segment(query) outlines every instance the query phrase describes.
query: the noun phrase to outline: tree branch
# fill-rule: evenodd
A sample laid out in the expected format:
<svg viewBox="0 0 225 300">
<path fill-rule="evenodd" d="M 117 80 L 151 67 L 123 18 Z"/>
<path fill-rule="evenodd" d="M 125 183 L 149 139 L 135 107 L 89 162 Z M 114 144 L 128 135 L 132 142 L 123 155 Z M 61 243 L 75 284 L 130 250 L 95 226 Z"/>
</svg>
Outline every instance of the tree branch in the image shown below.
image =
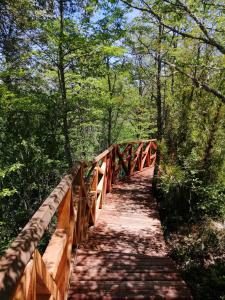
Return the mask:
<svg viewBox="0 0 225 300">
<path fill-rule="evenodd" d="M 200 82 L 198 79 L 185 72 L 180 68 L 174 64 L 171 63 L 167 61 L 164 61 L 165 64 L 173 68 L 183 75 L 187 77 L 192 80 L 193 84 L 198 88 L 201 88 L 208 92 L 212 94 L 221 100 L 222 100 L 223 103 L 225 103 L 225 96 L 219 91 L 218 90 L 211 87 L 208 84 Z"/>
<path fill-rule="evenodd" d="M 144 0 L 143 2 L 146 6 L 146 8 L 136 6 L 131 3 L 130 3 L 125 0 L 121 0 L 122 2 L 131 8 L 132 8 L 136 9 L 140 11 L 149 13 L 162 25 L 166 28 L 179 35 L 183 36 L 184 38 L 188 38 L 198 40 L 203 42 L 216 48 L 223 54 L 225 54 L 225 47 L 218 42 L 214 39 L 209 36 L 208 32 L 201 22 L 191 13 L 192 15 L 189 14 L 195 21 L 199 27 L 206 37 L 200 36 L 195 36 L 191 34 L 187 33 L 184 32 L 172 26 L 168 25 L 164 22 L 163 21 L 160 15 L 155 12 L 150 6 L 151 5 L 147 4 Z"/>
</svg>

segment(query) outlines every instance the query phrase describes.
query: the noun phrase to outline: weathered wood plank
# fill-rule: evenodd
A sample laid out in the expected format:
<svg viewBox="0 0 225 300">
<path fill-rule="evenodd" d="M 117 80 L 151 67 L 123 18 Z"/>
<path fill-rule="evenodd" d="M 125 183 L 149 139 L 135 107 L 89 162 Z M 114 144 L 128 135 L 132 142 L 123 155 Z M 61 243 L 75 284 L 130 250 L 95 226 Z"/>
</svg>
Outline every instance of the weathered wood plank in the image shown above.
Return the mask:
<svg viewBox="0 0 225 300">
<path fill-rule="evenodd" d="M 76 299 L 135 299 L 144 295 L 146 300 L 153 296 L 153 299 L 192 299 L 190 292 L 177 270 L 175 265 L 168 255 L 159 218 L 156 202 L 146 190 L 149 190 L 153 168 L 149 168 L 142 172 L 139 172 L 132 176 L 127 183 L 121 182 L 116 185 L 113 193 L 108 195 L 96 225 L 89 234 L 89 238 L 78 251 L 76 262 L 74 266 L 74 271 L 70 279 L 69 300 Z"/>
<path fill-rule="evenodd" d="M 6 252 L 6 253 L 0 260 L 0 299 L 9 299 L 11 295 L 15 289 L 20 278 L 34 251 L 42 237 L 46 228 L 50 222 L 56 210 L 63 199 L 71 184 L 72 180 L 72 176 L 65 176 L 58 185 L 33 216 L 18 236 L 14 241 L 11 246 Z"/>
<path fill-rule="evenodd" d="M 108 154 L 113 150 L 114 146 L 113 144 L 112 146 L 111 146 L 103 152 L 97 156 L 93 159 L 93 163 L 95 163 L 101 160 L 105 157 L 106 157 L 107 153 Z"/>
<path fill-rule="evenodd" d="M 123 169 L 128 177 L 132 174 L 137 162 L 139 171 L 144 166 L 141 145 L 148 143 L 152 144 L 156 148 L 155 140 L 142 140 L 140 141 L 134 141 L 113 145 L 99 155 L 95 157 L 90 167 L 85 163 L 80 163 L 72 169 L 71 176 L 66 176 L 50 195 L 28 223 L 20 234 L 15 240 L 11 248 L 7 250 L 6 254 L 0 261 L 0 298 L 4 299 L 8 299 L 15 291 L 24 295 L 25 299 L 39 299 L 48 297 L 49 288 L 39 278 L 32 263 L 31 257 L 51 219 L 58 208 L 58 216 L 57 229 L 53 235 L 44 255 L 43 258 L 49 269 L 49 261 L 52 266 L 50 270 L 54 279 L 59 287 L 63 296 L 61 297 L 66 297 L 67 282 L 72 246 L 72 242 L 77 245 L 86 238 L 89 225 L 93 225 L 99 214 L 99 209 L 102 208 L 106 192 L 111 191 L 112 185 L 118 176 L 123 175 Z M 132 158 L 132 148 L 134 144 L 139 144 L 138 150 L 135 155 L 135 159 Z M 150 155 L 147 148 L 143 155 Z M 76 197 L 73 208 L 73 192 Z M 102 178 L 99 183 L 98 177 L 101 173 Z M 56 297 L 49 294 L 50 300 Z M 119 150 L 120 146 L 123 150 L 122 154 Z M 50 252 L 55 253 L 55 256 L 50 255 Z M 26 265 L 27 267 L 25 273 L 23 274 Z M 156 160 L 152 157 L 152 163 Z M 99 165 L 101 161 L 101 168 Z"/>
<path fill-rule="evenodd" d="M 20 281 L 12 298 L 14 300 L 23 300 L 32 299 L 32 294 L 37 285 L 35 285 L 36 275 L 35 270 L 33 266 L 33 259 L 31 259 L 27 265 Z"/>
<path fill-rule="evenodd" d="M 101 165 L 101 170 L 103 175 L 99 183 L 98 182 L 97 191 L 98 193 L 102 193 L 103 191 L 104 185 L 105 175 L 104 175 L 106 171 L 106 162 L 103 162 L 102 167 Z"/>
<path fill-rule="evenodd" d="M 37 250 L 35 250 L 34 257 L 34 263 L 37 276 L 37 288 L 36 286 L 37 299 L 42 297 L 43 299 L 43 295 L 48 295 L 49 298 L 52 294 L 54 300 L 59 300 L 63 299 L 56 284 L 54 280 L 48 271 L 46 266 L 40 254 Z"/>
<path fill-rule="evenodd" d="M 65 247 L 67 242 L 68 236 L 66 229 L 56 229 L 56 230 L 52 236 L 52 237 L 47 248 L 46 249 L 44 254 L 43 255 L 43 261 L 45 262 L 47 270 L 52 276 L 54 278 L 56 277 L 59 265 L 63 255 Z"/>
</svg>

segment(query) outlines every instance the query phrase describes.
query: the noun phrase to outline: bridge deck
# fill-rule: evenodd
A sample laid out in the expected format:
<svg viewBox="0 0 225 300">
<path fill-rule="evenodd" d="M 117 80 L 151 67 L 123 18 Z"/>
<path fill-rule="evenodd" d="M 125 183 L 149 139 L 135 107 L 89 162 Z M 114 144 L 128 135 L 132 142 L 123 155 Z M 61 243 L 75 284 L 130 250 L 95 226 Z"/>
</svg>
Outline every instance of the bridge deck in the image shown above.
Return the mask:
<svg viewBox="0 0 225 300">
<path fill-rule="evenodd" d="M 150 195 L 150 179 L 152 175 L 153 168 L 149 168 L 141 172 L 136 174 L 125 182 L 120 183 L 114 186 L 112 194 L 108 194 L 99 218 L 95 227 L 90 231 L 90 235 L 88 241 L 81 245 L 75 261 L 73 273 L 70 280 L 70 286 L 68 300 L 77 299 L 191 299 L 190 291 L 176 270 L 175 265 L 168 255 L 161 227 L 156 203 Z"/>
</svg>

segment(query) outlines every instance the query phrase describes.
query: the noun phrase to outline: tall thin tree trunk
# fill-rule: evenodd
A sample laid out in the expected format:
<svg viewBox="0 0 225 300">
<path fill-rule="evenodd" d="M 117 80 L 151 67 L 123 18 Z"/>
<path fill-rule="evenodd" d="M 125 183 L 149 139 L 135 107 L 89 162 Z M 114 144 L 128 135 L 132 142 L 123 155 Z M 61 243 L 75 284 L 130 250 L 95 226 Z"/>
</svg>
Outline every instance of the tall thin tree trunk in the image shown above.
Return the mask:
<svg viewBox="0 0 225 300">
<path fill-rule="evenodd" d="M 108 134 L 107 138 L 108 148 L 112 143 L 112 108 L 111 105 L 108 109 Z"/>
<path fill-rule="evenodd" d="M 212 122 L 212 126 L 211 126 L 207 142 L 204 153 L 203 161 L 202 165 L 203 165 L 202 169 L 204 170 L 204 176 L 206 180 L 210 179 L 210 174 L 209 169 L 211 162 L 213 154 L 213 148 L 215 140 L 219 122 L 220 120 L 220 114 L 222 107 L 222 102 L 220 102 L 217 106 L 217 108 Z"/>
<path fill-rule="evenodd" d="M 163 133 L 162 109 L 162 96 L 161 89 L 162 85 L 161 82 L 162 62 L 161 45 L 162 37 L 162 33 L 163 29 L 161 24 L 159 24 L 158 33 L 158 50 L 156 56 L 157 71 L 156 78 L 156 96 L 157 116 L 157 141 L 159 145 L 161 141 Z M 156 152 L 156 160 L 155 164 L 153 180 L 152 184 L 153 192 L 156 192 L 158 177 L 160 161 L 160 157 L 161 153 L 158 145 Z"/>
<path fill-rule="evenodd" d="M 108 131 L 107 138 L 108 148 L 112 143 L 112 107 L 111 102 L 110 105 L 108 109 Z M 110 102 L 111 101 L 113 97 L 113 89 L 109 72 L 110 71 L 110 67 L 109 60 L 107 57 L 106 62 L 108 72 L 107 77 L 108 85 L 108 89 L 110 98 Z"/>
<path fill-rule="evenodd" d="M 64 22 L 64 7 L 63 0 L 59 0 L 60 23 L 60 37 L 58 53 L 59 57 L 58 69 L 59 73 L 59 81 L 60 89 L 62 104 L 63 125 L 64 145 L 65 154 L 66 158 L 69 168 L 71 168 L 73 163 L 72 160 L 70 141 L 69 135 L 68 114 L 68 105 L 66 89 L 65 76 L 64 57 L 63 48 L 63 44 Z"/>
<path fill-rule="evenodd" d="M 194 95 L 196 88 L 194 84 L 192 84 L 192 85 L 189 97 L 184 96 L 183 104 L 183 108 L 181 112 L 180 120 L 179 133 L 179 139 L 178 141 L 179 145 L 190 144 L 192 143 L 187 143 L 188 139 L 189 129 L 190 124 L 189 119 L 190 109 L 191 111 L 191 105 L 193 101 Z M 194 72 L 193 77 L 196 78 L 197 78 L 197 73 L 198 69 L 197 65 L 199 65 L 199 63 L 201 52 L 201 48 L 199 45 L 196 58 L 196 65 L 194 68 Z M 188 150 L 191 151 L 191 150 L 192 149 Z"/>
<path fill-rule="evenodd" d="M 137 118 L 136 116 L 137 128 L 138 130 L 136 136 L 137 139 L 140 139 L 141 137 L 140 133 L 142 128 L 141 125 L 141 108 L 137 108 L 136 114 Z M 138 83 L 138 88 L 140 99 L 143 99 L 144 90 L 143 85 L 143 80 L 141 72 L 138 72 L 138 79 L 139 85 Z M 139 67 L 143 66 L 142 65 L 142 57 L 140 57 L 139 60 Z"/>
</svg>

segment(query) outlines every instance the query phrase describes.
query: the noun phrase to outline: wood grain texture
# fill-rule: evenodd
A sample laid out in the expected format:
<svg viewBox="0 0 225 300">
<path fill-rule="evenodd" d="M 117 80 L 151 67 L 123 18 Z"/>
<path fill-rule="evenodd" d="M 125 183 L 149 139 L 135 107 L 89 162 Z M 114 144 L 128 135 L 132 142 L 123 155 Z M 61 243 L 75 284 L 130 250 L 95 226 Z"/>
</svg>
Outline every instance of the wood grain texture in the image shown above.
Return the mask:
<svg viewBox="0 0 225 300">
<path fill-rule="evenodd" d="M 74 265 L 73 269 L 73 273 L 70 279 L 69 300 L 78 299 L 192 299 L 190 292 L 188 288 L 177 271 L 174 263 L 168 255 L 167 249 L 164 239 L 156 203 L 151 196 L 151 186 L 150 182 L 153 172 L 153 168 L 146 168 L 143 172 L 139 172 L 126 180 L 115 185 L 111 193 L 106 196 L 105 204 L 97 221 L 96 226 L 91 229 L 88 240 L 80 245 Z"/>
<path fill-rule="evenodd" d="M 78 246 L 87 239 L 89 227 L 95 224 L 104 205 L 106 193 L 112 191 L 112 185 L 118 180 L 125 176 L 130 176 L 155 162 L 155 154 L 151 154 L 157 146 L 155 140 L 142 140 L 140 141 L 134 141 L 113 145 L 99 155 L 89 164 L 82 162 L 77 162 L 71 171 L 70 175 L 64 177 L 60 183 L 40 207 L 6 252 L 6 254 L 0 261 L 0 298 L 4 300 L 11 299 L 54 299 L 59 298 L 66 299 L 68 282 L 70 271 L 70 266 L 72 246 Z M 42 257 L 37 254 L 37 247 L 44 233 L 56 211 L 57 211 L 57 220 L 56 229 L 52 234 L 50 241 Z M 122 219 L 118 217 L 113 209 L 109 211 L 105 218 L 115 222 L 129 223 L 129 208 L 127 209 L 128 215 L 124 214 Z M 104 228 L 105 224 L 99 223 L 101 228 L 99 228 L 98 232 L 104 240 Z M 137 220 L 140 216 L 136 218 L 136 230 L 143 220 Z M 116 209 L 121 208 L 115 200 L 114 202 Z M 104 217 L 104 210 L 102 216 Z"/>
</svg>

